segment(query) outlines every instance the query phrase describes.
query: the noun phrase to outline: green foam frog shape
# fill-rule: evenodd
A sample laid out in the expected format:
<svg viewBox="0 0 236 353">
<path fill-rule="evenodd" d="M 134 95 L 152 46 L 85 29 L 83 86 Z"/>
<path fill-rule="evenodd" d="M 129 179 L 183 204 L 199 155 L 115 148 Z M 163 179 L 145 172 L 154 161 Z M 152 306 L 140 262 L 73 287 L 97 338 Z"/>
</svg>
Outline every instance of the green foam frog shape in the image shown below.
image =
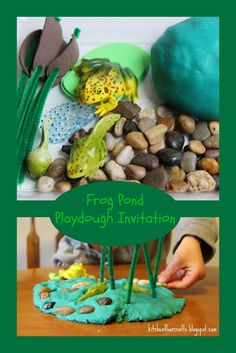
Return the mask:
<svg viewBox="0 0 236 353">
<path fill-rule="evenodd" d="M 83 177 L 92 177 L 96 172 L 99 168 L 103 166 L 106 160 L 108 152 L 104 137 L 107 131 L 120 119 L 120 115 L 116 114 L 110 113 L 98 121 L 90 135 L 84 137 L 76 141 L 73 145 L 71 150 L 70 157 L 69 161 L 67 165 L 67 174 L 69 178 L 73 179 Z"/>
<path fill-rule="evenodd" d="M 77 88 L 78 97 L 81 102 L 87 104 L 97 104 L 96 113 L 101 117 L 116 108 L 118 104 L 118 99 L 124 96 L 133 101 L 137 98 L 137 92 L 138 82 L 136 77 L 132 70 L 128 68 L 124 68 L 120 65 L 109 61 L 109 59 L 82 59 L 81 64 L 74 69 L 80 76 L 81 80 Z"/>
</svg>

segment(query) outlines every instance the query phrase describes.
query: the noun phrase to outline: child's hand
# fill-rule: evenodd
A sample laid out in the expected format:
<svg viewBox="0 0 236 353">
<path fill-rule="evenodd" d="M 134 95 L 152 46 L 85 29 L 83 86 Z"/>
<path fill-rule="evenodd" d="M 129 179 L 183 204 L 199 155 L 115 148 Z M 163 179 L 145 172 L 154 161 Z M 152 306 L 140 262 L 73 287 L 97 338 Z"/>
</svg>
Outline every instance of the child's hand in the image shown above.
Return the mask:
<svg viewBox="0 0 236 353">
<path fill-rule="evenodd" d="M 158 281 L 161 283 L 166 283 L 167 288 L 174 289 L 185 289 L 191 286 L 196 282 L 204 278 L 205 276 L 205 267 L 200 245 L 200 240 L 193 236 L 185 236 L 176 250 L 170 263 L 164 271 L 162 271 L 158 277 Z"/>
</svg>

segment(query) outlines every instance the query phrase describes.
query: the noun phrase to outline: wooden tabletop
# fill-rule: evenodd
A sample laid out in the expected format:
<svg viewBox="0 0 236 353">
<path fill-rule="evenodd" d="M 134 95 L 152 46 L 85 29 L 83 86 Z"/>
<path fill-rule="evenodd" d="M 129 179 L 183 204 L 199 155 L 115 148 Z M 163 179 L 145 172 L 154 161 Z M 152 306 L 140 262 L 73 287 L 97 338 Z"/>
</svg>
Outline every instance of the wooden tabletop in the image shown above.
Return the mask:
<svg viewBox="0 0 236 353">
<path fill-rule="evenodd" d="M 186 298 L 186 305 L 182 313 L 180 313 L 171 318 L 146 323 L 146 322 L 129 323 L 125 322 L 121 323 L 114 323 L 103 325 L 83 324 L 60 320 L 53 315 L 48 315 L 41 312 L 33 305 L 32 290 L 33 286 L 38 283 L 48 279 L 48 273 L 58 270 L 54 268 L 43 268 L 18 271 L 17 280 L 17 330 L 18 336 L 167 336 L 199 335 L 196 330 L 202 329 L 201 336 L 215 336 L 219 335 L 219 315 L 218 284 L 218 269 L 213 267 L 207 267 L 207 274 L 204 280 L 200 281 L 190 289 L 183 291 L 176 291 L 174 295 Z M 115 268 L 115 278 L 127 277 L 129 268 L 129 265 L 117 265 Z M 146 278 L 146 270 L 144 265 L 138 265 L 135 276 L 140 279 Z M 98 277 L 99 271 L 99 267 L 95 265 L 86 265 L 87 272 Z"/>
</svg>

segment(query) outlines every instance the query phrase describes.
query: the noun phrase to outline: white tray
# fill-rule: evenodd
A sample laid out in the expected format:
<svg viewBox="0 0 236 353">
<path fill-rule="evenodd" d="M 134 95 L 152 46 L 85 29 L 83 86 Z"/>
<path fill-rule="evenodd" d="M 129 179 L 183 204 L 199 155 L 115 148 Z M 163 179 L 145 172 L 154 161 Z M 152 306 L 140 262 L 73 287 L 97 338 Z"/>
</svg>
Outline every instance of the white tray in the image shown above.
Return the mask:
<svg viewBox="0 0 236 353">
<path fill-rule="evenodd" d="M 79 40 L 80 58 L 92 49 L 103 44 L 113 42 L 128 42 L 136 44 L 149 51 L 152 45 L 160 35 L 162 35 L 166 28 L 187 18 L 185 17 L 61 17 L 64 38 L 68 41 L 75 27 L 81 28 L 81 32 Z M 17 200 L 53 200 L 57 198 L 59 194 L 55 192 L 44 194 L 37 192 L 35 188 L 36 181 L 26 176 L 24 183 L 17 188 Z M 35 30 L 43 27 L 45 17 L 17 17 L 17 54 L 26 35 Z M 152 108 L 157 106 L 158 102 L 153 90 L 149 72 L 143 83 L 139 87 L 139 99 L 136 103 L 143 108 Z M 171 196 L 179 200 L 219 200 L 219 192 L 213 192 L 211 193 L 175 193 L 171 193 Z M 70 100 L 60 92 L 60 87 L 56 86 L 50 92 L 44 110 L 43 114 L 52 108 Z M 49 150 L 53 159 L 66 156 L 60 150 L 62 144 L 49 144 Z M 35 141 L 35 146 L 39 145 L 40 137 L 40 132 L 38 131 Z M 19 63 L 17 59 L 18 65 L 17 71 L 19 78 L 20 70 Z"/>
</svg>

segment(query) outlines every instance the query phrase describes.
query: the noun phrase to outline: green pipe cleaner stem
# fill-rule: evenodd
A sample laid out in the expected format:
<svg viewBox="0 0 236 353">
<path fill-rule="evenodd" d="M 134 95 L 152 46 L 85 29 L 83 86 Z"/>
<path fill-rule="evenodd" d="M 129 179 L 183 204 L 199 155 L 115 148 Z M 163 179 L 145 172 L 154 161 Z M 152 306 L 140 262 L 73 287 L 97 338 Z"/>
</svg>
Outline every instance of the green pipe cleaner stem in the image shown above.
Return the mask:
<svg viewBox="0 0 236 353">
<path fill-rule="evenodd" d="M 138 256 L 140 245 L 138 244 L 134 246 L 134 249 L 131 262 L 130 270 L 128 280 L 128 285 L 126 299 L 126 304 L 129 304 L 130 302 L 132 290 L 133 285 L 133 281 L 135 270 L 137 264 Z"/>
<path fill-rule="evenodd" d="M 144 243 L 142 245 L 145 261 L 148 275 L 151 288 L 152 293 L 152 297 L 155 298 L 156 298 L 156 293 L 155 289 L 156 287 L 156 283 L 154 282 L 152 270 L 150 258 L 147 245 L 148 244 Z"/>
<path fill-rule="evenodd" d="M 156 284 L 157 280 L 157 279 L 159 268 L 161 258 L 163 243 L 163 238 L 160 238 L 158 242 L 158 245 L 156 259 L 154 269 L 154 280 Z"/>
<path fill-rule="evenodd" d="M 27 120 L 28 124 L 25 126 L 29 127 L 24 131 L 24 138 L 21 142 L 21 147 L 20 145 L 21 153 L 18 159 L 18 163 L 17 167 L 20 172 L 19 173 L 18 183 L 22 183 L 24 179 L 25 171 L 24 159 L 25 159 L 32 149 L 35 137 L 43 109 L 48 95 L 50 90 L 53 86 L 59 73 L 59 69 L 55 67 L 50 73 L 46 81 L 42 87 L 37 97 L 37 102 L 32 115 L 31 109 L 27 116 Z"/>
<path fill-rule="evenodd" d="M 22 97 L 21 102 L 18 108 L 17 113 L 17 134 L 21 134 L 21 128 L 24 123 L 24 120 L 32 100 L 33 100 L 35 93 L 37 89 L 41 73 L 42 73 L 42 66 L 37 66 L 39 67 L 36 67 L 26 87 Z"/>
<path fill-rule="evenodd" d="M 109 274 L 110 282 L 111 289 L 115 289 L 114 274 L 113 259 L 112 246 L 108 246 L 108 270 Z"/>
<path fill-rule="evenodd" d="M 18 109 L 18 108 L 21 102 L 24 92 L 25 88 L 28 78 L 26 74 L 22 71 L 20 75 L 20 78 L 18 83 L 17 92 L 17 111 Z"/>
<path fill-rule="evenodd" d="M 105 258 L 106 250 L 106 246 L 103 245 L 102 248 L 100 262 L 100 282 L 104 282 L 104 274 Z"/>
</svg>

